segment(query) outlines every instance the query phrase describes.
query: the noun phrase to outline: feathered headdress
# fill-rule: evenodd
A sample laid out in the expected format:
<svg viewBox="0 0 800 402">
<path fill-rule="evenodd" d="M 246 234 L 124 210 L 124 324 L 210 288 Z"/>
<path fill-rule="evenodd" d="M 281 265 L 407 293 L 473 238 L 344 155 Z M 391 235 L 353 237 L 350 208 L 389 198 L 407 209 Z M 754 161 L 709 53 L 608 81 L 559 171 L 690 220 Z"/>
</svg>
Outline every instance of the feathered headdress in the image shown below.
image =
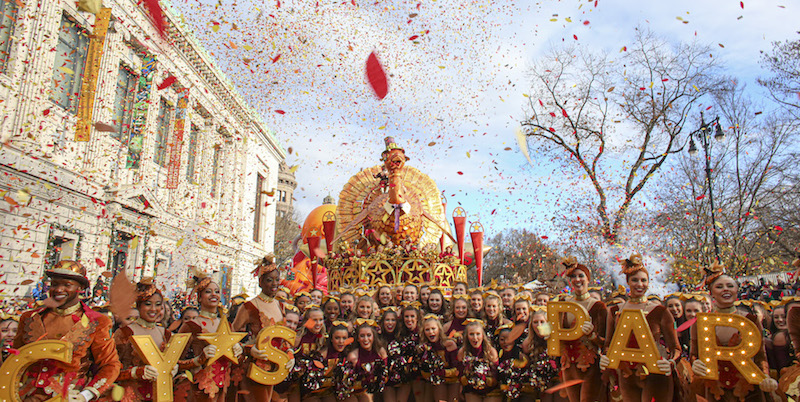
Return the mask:
<svg viewBox="0 0 800 402">
<path fill-rule="evenodd" d="M 631 276 L 639 271 L 644 271 L 649 275 L 648 271 L 644 266 L 642 262 L 642 256 L 639 254 L 632 254 L 630 257 L 621 261 L 621 273 L 627 276 Z"/>
<path fill-rule="evenodd" d="M 278 267 L 275 261 L 275 254 L 270 253 L 255 262 L 256 268 L 252 272 L 255 277 L 259 278 L 263 275 L 278 269 Z"/>
<path fill-rule="evenodd" d="M 147 300 L 155 294 L 161 295 L 160 290 L 156 286 L 154 282 L 154 278 L 150 277 L 146 277 L 141 279 L 139 283 L 136 286 L 136 302 L 138 303 Z"/>
<path fill-rule="evenodd" d="M 208 287 L 212 281 L 212 278 L 207 275 L 207 274 L 196 267 L 194 267 L 191 278 L 186 282 L 187 288 L 192 288 L 192 293 L 200 294 L 204 289 Z"/>
<path fill-rule="evenodd" d="M 723 265 L 717 262 L 713 262 L 710 266 L 704 268 L 705 274 L 704 285 L 708 288 L 721 276 L 726 272 Z"/>
<path fill-rule="evenodd" d="M 586 274 L 587 278 L 591 278 L 591 274 L 588 268 L 584 264 L 579 264 L 574 256 L 570 256 L 562 259 L 561 264 L 565 267 L 564 276 L 567 277 L 571 276 L 575 270 L 581 270 Z"/>
</svg>

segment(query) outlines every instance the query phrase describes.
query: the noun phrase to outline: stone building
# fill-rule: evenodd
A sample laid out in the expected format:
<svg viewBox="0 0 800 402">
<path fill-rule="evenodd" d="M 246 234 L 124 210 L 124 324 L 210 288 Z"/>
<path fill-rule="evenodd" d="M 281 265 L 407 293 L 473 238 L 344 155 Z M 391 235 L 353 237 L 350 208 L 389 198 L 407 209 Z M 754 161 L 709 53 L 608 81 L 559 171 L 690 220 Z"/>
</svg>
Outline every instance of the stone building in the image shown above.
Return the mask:
<svg viewBox="0 0 800 402">
<path fill-rule="evenodd" d="M 274 196 L 285 154 L 273 134 L 236 91 L 217 65 L 170 11 L 166 9 L 167 41 L 160 36 L 147 13 L 133 0 L 103 0 L 104 10 L 96 15 L 76 10 L 76 1 L 25 2 L 2 0 L 0 31 L 0 129 L 3 144 L 0 153 L 0 267 L 3 274 L 0 295 L 22 295 L 41 278 L 43 269 L 64 258 L 81 260 L 88 269 L 91 282 L 125 272 L 135 280 L 151 275 L 169 293 L 183 290 L 190 271 L 197 270 L 216 276 L 228 297 L 242 288 L 254 293 L 257 285 L 250 273 L 254 261 L 273 249 L 275 215 Z"/>
<path fill-rule="evenodd" d="M 297 183 L 294 172 L 292 172 L 287 164 L 284 162 L 279 165 L 276 205 L 276 213 L 279 218 L 292 213 L 293 209 L 293 193 L 297 186 Z"/>
</svg>

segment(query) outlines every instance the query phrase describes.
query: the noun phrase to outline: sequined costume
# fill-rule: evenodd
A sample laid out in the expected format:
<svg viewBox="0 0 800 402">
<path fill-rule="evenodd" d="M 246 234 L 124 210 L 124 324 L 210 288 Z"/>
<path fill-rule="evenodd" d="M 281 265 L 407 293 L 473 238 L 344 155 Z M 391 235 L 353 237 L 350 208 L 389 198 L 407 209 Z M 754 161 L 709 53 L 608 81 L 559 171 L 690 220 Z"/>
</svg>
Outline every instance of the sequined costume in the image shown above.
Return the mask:
<svg viewBox="0 0 800 402">
<path fill-rule="evenodd" d="M 458 382 L 458 377 L 459 371 L 457 357 L 457 349 L 449 351 L 439 343 L 430 344 L 426 343 L 419 346 L 420 360 L 420 370 L 422 377 L 433 385 L 440 385 L 446 383 L 450 384 Z"/>
<path fill-rule="evenodd" d="M 325 361 L 317 345 L 317 340 L 323 336 L 322 334 L 316 334 L 308 332 L 301 338 L 299 346 L 295 351 L 295 365 L 289 377 L 291 382 L 299 385 L 301 396 L 305 396 L 312 392 L 319 390 L 323 383 L 325 371 Z"/>
<path fill-rule="evenodd" d="M 463 392 L 466 394 L 476 394 L 484 396 L 491 394 L 499 394 L 497 364 L 487 360 L 482 349 L 475 355 L 465 355 L 462 364 L 463 367 L 461 377 L 461 382 L 463 386 Z"/>
<path fill-rule="evenodd" d="M 784 369 L 780 372 L 779 387 L 779 391 L 785 395 L 796 400 L 800 399 L 800 362 L 795 355 L 795 360 L 794 364 Z M 800 350 L 800 308 L 796 307 L 791 307 L 787 313 L 787 322 L 790 342 L 793 346 L 793 350 Z"/>
<path fill-rule="evenodd" d="M 111 388 L 121 369 L 121 364 L 111 334 L 112 322 L 108 317 L 94 311 L 81 302 L 72 307 L 64 309 L 39 308 L 23 313 L 19 321 L 19 328 L 12 345 L 15 349 L 40 340 L 59 340 L 71 342 L 73 346 L 71 361 L 66 363 L 48 359 L 39 361 L 32 365 L 22 374 L 20 392 L 21 398 L 25 401 L 42 401 L 65 394 L 71 384 L 77 389 L 89 390 L 97 397 Z"/>
<path fill-rule="evenodd" d="M 385 387 L 387 374 L 387 366 L 386 361 L 373 351 L 369 351 L 359 348 L 357 362 L 353 363 L 349 361 L 344 362 L 337 374 L 336 379 L 336 396 L 340 399 L 345 399 L 352 395 L 356 395 L 363 392 L 374 394 L 381 393 Z"/>
<path fill-rule="evenodd" d="M 523 387 L 528 380 L 527 376 L 528 374 L 527 369 L 529 362 L 528 358 L 524 354 L 519 346 L 514 345 L 511 351 L 499 350 L 498 374 L 499 386 L 501 391 L 508 399 L 513 400 L 520 397 Z"/>
</svg>

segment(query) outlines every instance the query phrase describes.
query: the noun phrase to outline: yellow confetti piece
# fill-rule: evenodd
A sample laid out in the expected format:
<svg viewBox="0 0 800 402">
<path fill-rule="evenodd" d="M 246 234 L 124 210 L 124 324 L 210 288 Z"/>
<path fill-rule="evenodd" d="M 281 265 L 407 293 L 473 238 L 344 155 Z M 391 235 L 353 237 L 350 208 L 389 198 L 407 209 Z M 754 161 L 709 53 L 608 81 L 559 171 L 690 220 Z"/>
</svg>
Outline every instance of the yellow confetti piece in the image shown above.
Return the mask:
<svg viewBox="0 0 800 402">
<path fill-rule="evenodd" d="M 215 31 L 215 33 L 219 31 L 220 27 L 219 25 L 213 25 L 211 28 L 214 33 Z"/>
<path fill-rule="evenodd" d="M 138 236 L 134 236 L 130 244 L 130 249 L 134 249 L 135 250 L 138 246 L 139 238 Z"/>
<path fill-rule="evenodd" d="M 248 51 L 253 49 L 253 47 L 249 45 L 244 45 L 242 46 L 244 50 L 248 50 Z"/>
<path fill-rule="evenodd" d="M 572 22 L 571 18 L 569 17 L 565 17 L 566 22 Z"/>
<path fill-rule="evenodd" d="M 184 239 L 182 238 L 178 240 L 176 244 L 176 247 L 180 247 L 181 245 L 184 241 Z"/>
<path fill-rule="evenodd" d="M 59 70 L 68 74 L 74 74 L 74 71 L 68 67 L 62 66 L 58 68 L 60 69 Z"/>
<path fill-rule="evenodd" d="M 292 173 L 296 172 L 296 171 L 299 167 L 299 165 L 295 165 L 290 167 L 289 172 Z"/>
</svg>

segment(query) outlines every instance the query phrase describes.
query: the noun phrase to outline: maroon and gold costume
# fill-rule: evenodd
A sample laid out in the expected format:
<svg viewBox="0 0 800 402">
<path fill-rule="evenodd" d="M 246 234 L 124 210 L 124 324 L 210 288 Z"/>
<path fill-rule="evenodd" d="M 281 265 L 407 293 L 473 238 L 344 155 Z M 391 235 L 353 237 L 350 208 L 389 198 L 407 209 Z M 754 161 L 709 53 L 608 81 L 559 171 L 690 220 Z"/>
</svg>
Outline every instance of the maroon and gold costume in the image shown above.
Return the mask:
<svg viewBox="0 0 800 402">
<path fill-rule="evenodd" d="M 42 340 L 60 340 L 69 342 L 73 344 L 72 360 L 67 363 L 51 360 L 42 360 L 29 367 L 23 376 L 20 394 L 23 401 L 44 401 L 56 396 L 66 396 L 69 387 L 73 385 L 77 389 L 89 390 L 97 398 L 112 387 L 119 374 L 121 366 L 115 345 L 111 338 L 112 322 L 108 317 L 92 310 L 81 302 L 64 310 L 45 307 L 25 312 L 20 318 L 19 329 L 13 343 L 13 348 L 19 348 L 27 344 Z"/>
<path fill-rule="evenodd" d="M 565 381 L 583 380 L 582 383 L 566 388 L 566 394 L 571 402 L 595 402 L 605 398 L 605 388 L 602 381 L 599 363 L 599 351 L 604 346 L 607 330 L 608 310 L 603 302 L 598 300 L 593 300 L 587 310 L 594 327 L 591 334 L 585 335 L 578 340 L 562 342 L 562 370 Z M 570 327 L 569 323 L 564 322 L 565 327 Z"/>
<path fill-rule="evenodd" d="M 139 355 L 134 349 L 131 338 L 135 335 L 145 335 L 136 333 L 130 326 L 118 329 L 113 336 L 122 366 L 117 382 L 124 390 L 124 395 L 120 402 L 126 402 L 149 401 L 153 400 L 153 390 L 152 381 L 135 378 L 134 370 L 142 370 L 147 363 L 141 359 Z M 167 331 L 162 327 L 156 327 L 163 332 L 163 342 L 158 348 L 163 352 L 171 337 L 171 332 Z"/>
</svg>

